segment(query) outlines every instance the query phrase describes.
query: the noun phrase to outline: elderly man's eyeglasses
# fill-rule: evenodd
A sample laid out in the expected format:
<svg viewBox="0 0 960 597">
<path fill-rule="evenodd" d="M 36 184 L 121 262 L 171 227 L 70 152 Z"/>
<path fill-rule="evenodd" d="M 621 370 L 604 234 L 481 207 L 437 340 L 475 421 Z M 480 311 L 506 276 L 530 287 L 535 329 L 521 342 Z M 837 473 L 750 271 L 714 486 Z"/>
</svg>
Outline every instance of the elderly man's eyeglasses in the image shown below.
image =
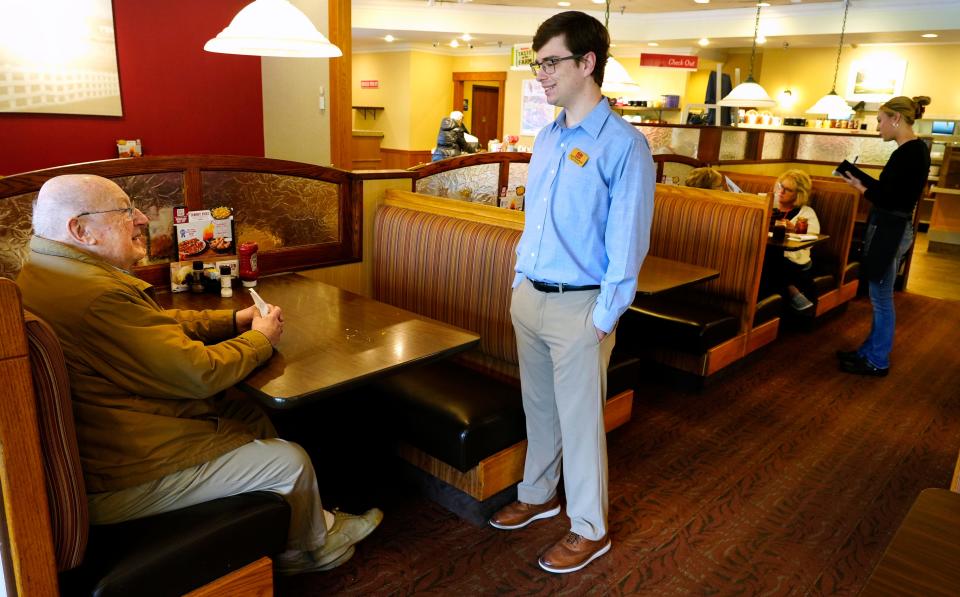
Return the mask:
<svg viewBox="0 0 960 597">
<path fill-rule="evenodd" d="M 106 210 L 96 211 L 83 212 L 76 215 L 78 218 L 83 216 L 117 212 L 124 212 L 127 218 L 132 218 L 134 212 L 138 208 L 130 206 L 132 207 L 125 207 Z"/>
<path fill-rule="evenodd" d="M 531 62 L 530 67 L 534 75 L 538 75 L 541 68 L 545 74 L 554 74 L 557 66 L 559 63 L 567 60 L 578 60 L 584 57 L 582 54 L 576 54 L 558 58 L 556 57 L 550 57 L 540 61 Z"/>
</svg>

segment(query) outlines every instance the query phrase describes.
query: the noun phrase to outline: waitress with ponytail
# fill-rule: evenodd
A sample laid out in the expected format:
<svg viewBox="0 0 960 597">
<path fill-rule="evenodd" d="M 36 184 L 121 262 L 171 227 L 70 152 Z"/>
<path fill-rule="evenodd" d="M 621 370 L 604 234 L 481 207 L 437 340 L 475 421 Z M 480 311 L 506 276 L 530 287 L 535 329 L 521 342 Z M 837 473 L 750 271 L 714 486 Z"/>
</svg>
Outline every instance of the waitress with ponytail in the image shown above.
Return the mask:
<svg viewBox="0 0 960 597">
<path fill-rule="evenodd" d="M 869 179 L 866 185 L 849 172 L 842 175 L 849 184 L 863 193 L 863 197 L 871 203 L 864 240 L 863 268 L 868 282 L 873 315 L 871 331 L 859 349 L 851 351 L 838 351 L 840 370 L 850 373 L 873 376 L 887 376 L 890 366 L 889 357 L 892 347 L 895 327 L 894 284 L 901 259 L 913 242 L 913 214 L 927 179 L 930 165 L 928 146 L 917 137 L 911 126 L 930 102 L 930 97 L 910 97 L 898 96 L 881 105 L 878 114 L 878 131 L 883 141 L 895 141 L 898 146 L 881 172 L 879 180 Z"/>
</svg>

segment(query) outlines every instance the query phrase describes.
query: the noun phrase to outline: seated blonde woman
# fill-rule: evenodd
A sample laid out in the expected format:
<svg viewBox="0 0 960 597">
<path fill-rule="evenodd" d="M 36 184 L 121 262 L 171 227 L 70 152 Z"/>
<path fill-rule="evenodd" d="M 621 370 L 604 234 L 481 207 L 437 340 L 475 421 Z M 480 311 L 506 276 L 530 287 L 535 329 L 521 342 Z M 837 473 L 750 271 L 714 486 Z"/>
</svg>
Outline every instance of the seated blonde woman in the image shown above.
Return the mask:
<svg viewBox="0 0 960 597">
<path fill-rule="evenodd" d="M 724 177 L 720 172 L 711 167 L 702 167 L 691 170 L 686 177 L 684 181 L 684 186 L 714 190 L 725 190 L 724 183 Z"/>
<path fill-rule="evenodd" d="M 812 271 L 813 264 L 809 248 L 795 251 L 784 251 L 781 260 L 772 259 L 764 267 L 764 275 L 769 291 L 780 293 L 795 311 L 804 311 L 814 306 L 811 298 L 815 299 Z M 800 170 L 787 170 L 779 176 L 774 186 L 774 198 L 773 217 L 785 226 L 788 232 L 793 232 L 799 219 L 807 220 L 807 233 L 815 234 L 820 232 L 820 226 L 816 213 L 808 204 L 809 198 L 812 188 L 812 182 L 808 174 Z"/>
</svg>

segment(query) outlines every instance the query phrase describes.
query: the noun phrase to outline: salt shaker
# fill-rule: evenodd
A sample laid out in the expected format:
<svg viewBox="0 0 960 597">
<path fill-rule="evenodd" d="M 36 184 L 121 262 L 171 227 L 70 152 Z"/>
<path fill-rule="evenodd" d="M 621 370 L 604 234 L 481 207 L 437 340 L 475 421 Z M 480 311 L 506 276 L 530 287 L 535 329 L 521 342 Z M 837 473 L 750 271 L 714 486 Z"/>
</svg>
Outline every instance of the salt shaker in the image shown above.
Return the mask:
<svg viewBox="0 0 960 597">
<path fill-rule="evenodd" d="M 232 277 L 230 267 L 229 265 L 222 265 L 219 267 L 221 288 L 220 293 L 221 297 L 228 298 L 233 296 L 232 283 Z"/>
</svg>

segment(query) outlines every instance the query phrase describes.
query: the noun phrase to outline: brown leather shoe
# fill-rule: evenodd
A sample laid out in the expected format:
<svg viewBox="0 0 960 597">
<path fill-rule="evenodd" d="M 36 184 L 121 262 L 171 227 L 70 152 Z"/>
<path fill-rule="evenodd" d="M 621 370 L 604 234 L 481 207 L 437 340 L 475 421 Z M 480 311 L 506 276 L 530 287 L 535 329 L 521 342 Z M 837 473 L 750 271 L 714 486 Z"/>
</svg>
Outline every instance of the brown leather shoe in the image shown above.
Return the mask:
<svg viewBox="0 0 960 597">
<path fill-rule="evenodd" d="M 539 565 L 546 571 L 556 573 L 568 573 L 577 571 L 587 566 L 590 562 L 608 552 L 612 544 L 607 535 L 596 541 L 586 539 L 577 533 L 569 532 L 566 536 L 551 547 L 539 558 Z"/>
<path fill-rule="evenodd" d="M 530 504 L 520 501 L 516 501 L 504 507 L 494 514 L 489 521 L 492 526 L 499 529 L 510 530 L 522 528 L 535 520 L 549 518 L 560 513 L 560 504 L 559 497 L 555 495 L 552 499 L 543 504 Z"/>
</svg>

